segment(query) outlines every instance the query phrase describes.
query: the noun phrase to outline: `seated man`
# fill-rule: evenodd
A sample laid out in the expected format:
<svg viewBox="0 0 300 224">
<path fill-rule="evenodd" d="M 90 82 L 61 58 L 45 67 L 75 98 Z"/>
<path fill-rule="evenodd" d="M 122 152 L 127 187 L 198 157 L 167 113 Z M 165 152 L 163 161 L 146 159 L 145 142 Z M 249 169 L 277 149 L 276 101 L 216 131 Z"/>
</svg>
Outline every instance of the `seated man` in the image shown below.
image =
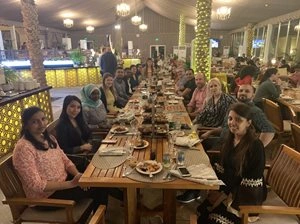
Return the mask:
<svg viewBox="0 0 300 224">
<path fill-rule="evenodd" d="M 275 131 L 274 129 L 267 119 L 263 111 L 255 105 L 252 101 L 254 94 L 254 87 L 248 84 L 240 86 L 237 94 L 237 98 L 239 102 L 245 103 L 251 107 L 252 113 L 254 115 L 252 118 L 252 123 L 255 128 L 257 133 L 260 133 L 259 138 L 265 147 L 270 143 L 274 136 Z M 219 146 L 222 142 L 222 137 L 224 137 L 224 133 L 226 133 L 226 129 L 228 129 L 227 122 L 227 116 L 226 116 L 223 123 L 223 127 L 216 128 L 208 131 L 200 136 L 200 138 L 205 140 L 201 143 L 206 151 L 213 148 L 219 148 Z M 193 201 L 199 199 L 200 191 L 196 190 L 188 190 L 184 194 L 177 196 L 177 201 L 184 203 L 188 203 Z M 219 137 L 212 137 L 217 136 Z"/>
<path fill-rule="evenodd" d="M 195 77 L 195 81 L 196 87 L 193 93 L 192 97 L 190 101 L 187 105 L 187 110 L 192 120 L 202 111 L 206 97 L 207 92 L 206 77 L 203 73 L 198 73 Z"/>
<path fill-rule="evenodd" d="M 175 92 L 177 92 L 184 89 L 184 85 L 186 82 L 185 72 L 184 68 L 179 68 L 176 70 L 175 85 Z"/>
<path fill-rule="evenodd" d="M 187 69 L 185 74 L 186 82 L 183 86 L 183 88 L 178 90 L 177 93 L 180 96 L 184 97 L 184 104 L 185 104 L 189 103 L 192 97 L 194 91 L 196 87 L 194 73 L 193 69 Z"/>
<path fill-rule="evenodd" d="M 116 98 L 117 103 L 122 107 L 126 107 L 125 106 L 128 101 L 130 97 L 127 93 L 126 90 L 126 84 L 124 80 L 124 72 L 123 68 L 119 67 L 118 67 L 115 74 L 114 85 L 115 90 Z"/>
</svg>

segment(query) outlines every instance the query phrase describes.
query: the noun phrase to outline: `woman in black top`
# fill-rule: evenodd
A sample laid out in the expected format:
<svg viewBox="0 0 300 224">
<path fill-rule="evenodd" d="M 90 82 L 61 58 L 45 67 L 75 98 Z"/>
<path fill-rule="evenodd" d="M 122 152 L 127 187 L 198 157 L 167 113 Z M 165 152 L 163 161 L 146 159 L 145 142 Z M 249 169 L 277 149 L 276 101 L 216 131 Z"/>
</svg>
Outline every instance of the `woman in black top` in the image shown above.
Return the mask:
<svg viewBox="0 0 300 224">
<path fill-rule="evenodd" d="M 98 149 L 100 144 L 99 142 L 95 142 L 92 144 L 91 136 L 91 132 L 84 120 L 82 112 L 82 107 L 80 99 L 78 97 L 71 95 L 65 97 L 61 114 L 59 118 L 59 121 L 56 127 L 57 139 L 60 146 L 66 154 L 83 154 L 94 153 Z M 84 170 L 86 165 L 82 164 L 82 161 L 75 161 L 71 158 L 79 158 L 77 157 L 70 157 L 80 171 Z"/>
<path fill-rule="evenodd" d="M 215 164 L 215 170 L 218 176 L 226 185 L 221 186 L 219 191 L 211 191 L 207 199 L 198 210 L 201 214 L 197 223 L 215 224 L 222 223 L 226 220 L 226 223 L 237 224 L 241 224 L 241 219 L 238 212 L 240 205 L 261 205 L 266 197 L 266 188 L 263 174 L 265 165 L 265 160 L 264 147 L 261 141 L 257 138 L 252 122 L 251 117 L 256 115 L 251 114 L 249 106 L 243 103 L 235 103 L 230 106 L 228 118 L 228 125 L 229 129 L 226 140 L 221 151 L 221 158 L 219 163 Z M 253 221 L 257 220 L 257 215 L 249 218 Z"/>
</svg>

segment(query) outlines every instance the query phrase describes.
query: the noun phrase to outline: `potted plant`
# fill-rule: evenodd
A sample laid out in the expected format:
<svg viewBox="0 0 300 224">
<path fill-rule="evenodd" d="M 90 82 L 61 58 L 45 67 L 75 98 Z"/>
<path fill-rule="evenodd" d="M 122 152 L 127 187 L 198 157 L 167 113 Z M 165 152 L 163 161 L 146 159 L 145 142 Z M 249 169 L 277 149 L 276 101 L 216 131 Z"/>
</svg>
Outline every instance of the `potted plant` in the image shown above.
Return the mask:
<svg viewBox="0 0 300 224">
<path fill-rule="evenodd" d="M 84 57 L 83 53 L 79 50 L 75 50 L 71 52 L 70 55 L 71 60 L 73 60 L 74 64 L 75 65 L 79 66 L 83 64 L 84 64 Z"/>
</svg>

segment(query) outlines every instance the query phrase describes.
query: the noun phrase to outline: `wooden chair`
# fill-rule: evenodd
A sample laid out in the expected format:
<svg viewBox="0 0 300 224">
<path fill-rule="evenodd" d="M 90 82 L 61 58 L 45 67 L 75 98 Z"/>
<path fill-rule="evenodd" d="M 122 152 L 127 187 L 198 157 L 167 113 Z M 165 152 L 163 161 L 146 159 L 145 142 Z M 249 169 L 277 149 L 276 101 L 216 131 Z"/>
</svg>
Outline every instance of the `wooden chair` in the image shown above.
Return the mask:
<svg viewBox="0 0 300 224">
<path fill-rule="evenodd" d="M 291 129 L 294 142 L 294 147 L 299 153 L 300 151 L 300 126 L 294 123 L 291 123 Z"/>
<path fill-rule="evenodd" d="M 104 205 L 100 205 L 97 210 L 94 214 L 90 220 L 88 224 L 105 224 L 105 219 L 104 214 L 105 216 L 105 211 L 106 207 Z"/>
<path fill-rule="evenodd" d="M 197 224 L 197 215 L 195 214 L 191 214 L 190 217 L 190 224 Z"/>
<path fill-rule="evenodd" d="M 276 144 L 272 146 L 272 152 L 270 156 L 270 158 L 271 162 L 278 152 L 279 147 L 281 144 L 285 144 L 290 145 L 291 140 L 292 136 L 291 131 L 291 120 L 283 120 L 280 106 L 276 103 L 272 101 L 267 99 L 263 99 L 263 102 L 264 112 L 267 118 L 275 129 L 275 137 L 274 139 Z"/>
<path fill-rule="evenodd" d="M 5 200 L 3 200 L 3 204 L 9 204 L 13 219 L 13 223 L 18 224 L 25 222 L 54 223 L 63 223 L 67 224 L 80 223 L 85 223 L 92 211 L 92 199 L 84 199 L 76 203 L 76 202 L 72 200 L 50 199 L 32 199 L 26 198 L 22 185 L 12 163 L 12 154 L 9 154 L 2 158 L 1 157 L 0 168 L 0 188 L 5 196 Z M 44 206 L 51 206 L 59 208 L 53 211 L 45 211 L 37 210 L 32 207 L 33 205 Z M 105 206 L 100 206 L 99 211 L 95 213 L 95 218 L 91 220 L 103 220 Z M 97 223 L 96 221 L 91 224 Z"/>
<path fill-rule="evenodd" d="M 300 211 L 300 153 L 285 145 L 281 145 L 279 153 L 273 162 L 268 172 L 266 181 L 270 188 L 267 199 L 262 206 L 240 206 L 240 213 L 242 216 L 243 224 L 247 224 L 248 220 L 249 214 L 254 213 L 259 213 L 260 219 L 256 224 L 275 223 L 286 224 L 295 223 L 299 223 Z M 273 214 L 271 215 L 265 215 L 267 214 Z"/>
</svg>

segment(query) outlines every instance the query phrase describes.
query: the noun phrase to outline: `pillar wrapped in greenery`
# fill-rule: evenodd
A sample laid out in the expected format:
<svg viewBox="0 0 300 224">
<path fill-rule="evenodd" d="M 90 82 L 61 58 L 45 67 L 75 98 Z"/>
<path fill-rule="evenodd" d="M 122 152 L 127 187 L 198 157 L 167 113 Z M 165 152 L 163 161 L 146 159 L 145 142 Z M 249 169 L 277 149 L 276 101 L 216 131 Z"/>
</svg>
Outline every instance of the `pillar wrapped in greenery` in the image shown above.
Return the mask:
<svg viewBox="0 0 300 224">
<path fill-rule="evenodd" d="M 43 62 L 44 61 L 41 49 L 41 45 L 39 37 L 39 26 L 37 8 L 34 0 L 21 0 L 21 10 L 23 18 L 23 23 L 27 42 L 27 46 L 29 54 L 31 65 L 32 77 L 36 79 L 37 79 L 41 86 L 47 86 L 46 82 L 45 71 L 44 67 Z"/>
<path fill-rule="evenodd" d="M 210 57 L 209 53 L 210 51 L 209 46 L 210 30 L 211 16 L 212 0 L 197 0 L 196 6 L 197 16 L 197 25 L 195 43 L 195 55 L 196 59 L 195 62 L 196 72 L 202 72 L 208 77 L 210 77 Z"/>
<path fill-rule="evenodd" d="M 185 44 L 185 34 L 186 30 L 185 21 L 185 16 L 182 14 L 180 14 L 179 32 L 179 39 L 178 46 L 184 46 Z"/>
<path fill-rule="evenodd" d="M 251 57 L 252 48 L 253 38 L 254 37 L 253 32 L 253 24 L 249 23 L 247 26 L 247 28 L 246 28 L 248 33 L 247 40 L 247 44 L 246 55 L 247 57 Z"/>
</svg>

